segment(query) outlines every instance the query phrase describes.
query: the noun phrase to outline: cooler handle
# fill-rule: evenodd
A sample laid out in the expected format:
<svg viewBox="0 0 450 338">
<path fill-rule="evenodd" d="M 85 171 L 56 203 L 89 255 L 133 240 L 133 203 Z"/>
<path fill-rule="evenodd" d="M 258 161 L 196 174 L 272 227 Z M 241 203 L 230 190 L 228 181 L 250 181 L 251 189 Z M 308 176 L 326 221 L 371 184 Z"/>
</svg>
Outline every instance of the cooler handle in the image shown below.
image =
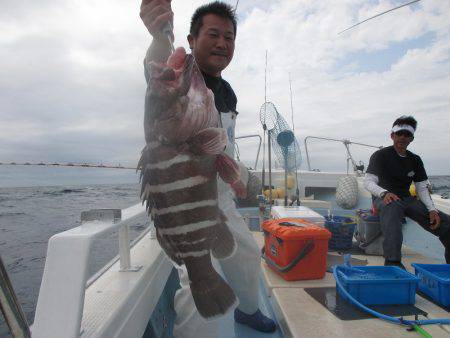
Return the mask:
<svg viewBox="0 0 450 338">
<path fill-rule="evenodd" d="M 262 248 L 262 257 L 266 262 L 268 264 L 272 266 L 278 270 L 278 271 L 283 273 L 288 272 L 291 270 L 303 259 L 313 250 L 315 246 L 314 241 L 310 239 L 295 258 L 287 265 L 283 267 L 281 267 L 277 264 L 269 257 L 265 255 L 265 247 Z"/>
</svg>

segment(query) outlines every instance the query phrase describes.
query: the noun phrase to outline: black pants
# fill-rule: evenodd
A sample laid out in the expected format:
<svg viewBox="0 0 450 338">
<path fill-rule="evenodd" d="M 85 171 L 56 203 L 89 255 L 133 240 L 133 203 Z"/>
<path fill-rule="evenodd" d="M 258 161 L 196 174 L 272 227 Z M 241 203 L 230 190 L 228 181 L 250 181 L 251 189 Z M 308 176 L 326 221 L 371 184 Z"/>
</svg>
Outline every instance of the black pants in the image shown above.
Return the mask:
<svg viewBox="0 0 450 338">
<path fill-rule="evenodd" d="M 447 263 L 450 263 L 450 216 L 444 213 L 439 211 L 439 215 L 441 219 L 440 226 L 433 231 L 430 227 L 429 212 L 426 207 L 421 201 L 414 197 L 408 197 L 401 200 L 392 202 L 385 206 L 381 198 L 376 198 L 374 202 L 376 208 L 379 212 L 380 216 L 381 229 L 384 236 L 383 249 L 385 259 L 392 261 L 401 261 L 401 249 L 403 240 L 402 227 L 402 221 L 405 216 L 410 218 L 416 222 L 429 232 L 439 237 L 445 248 L 445 258 Z"/>
</svg>

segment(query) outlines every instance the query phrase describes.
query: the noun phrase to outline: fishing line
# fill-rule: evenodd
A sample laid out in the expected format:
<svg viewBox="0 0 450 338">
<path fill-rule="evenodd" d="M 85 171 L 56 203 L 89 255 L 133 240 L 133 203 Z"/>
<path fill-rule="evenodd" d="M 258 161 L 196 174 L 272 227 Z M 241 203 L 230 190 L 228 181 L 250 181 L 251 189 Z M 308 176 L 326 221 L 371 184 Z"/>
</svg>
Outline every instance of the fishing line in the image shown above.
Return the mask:
<svg viewBox="0 0 450 338">
<path fill-rule="evenodd" d="M 412 4 L 418 2 L 422 0 L 415 0 L 404 4 L 388 10 L 371 17 L 360 22 L 356 24 L 351 26 L 352 27 L 347 28 L 342 31 L 338 33 L 338 35 L 355 27 L 362 24 L 363 23 L 380 16 L 392 11 L 396 10 L 401 8 Z"/>
</svg>

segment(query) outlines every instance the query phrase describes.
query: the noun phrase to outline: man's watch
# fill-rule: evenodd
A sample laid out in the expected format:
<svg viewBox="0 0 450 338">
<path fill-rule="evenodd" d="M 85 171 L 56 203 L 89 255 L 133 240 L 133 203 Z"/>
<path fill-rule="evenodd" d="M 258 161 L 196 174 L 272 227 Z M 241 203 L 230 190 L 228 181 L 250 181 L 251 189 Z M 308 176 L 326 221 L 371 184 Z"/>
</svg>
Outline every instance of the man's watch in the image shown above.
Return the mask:
<svg viewBox="0 0 450 338">
<path fill-rule="evenodd" d="M 388 192 L 389 191 L 384 191 L 380 194 L 380 198 L 383 199 L 384 199 L 384 198 Z"/>
</svg>

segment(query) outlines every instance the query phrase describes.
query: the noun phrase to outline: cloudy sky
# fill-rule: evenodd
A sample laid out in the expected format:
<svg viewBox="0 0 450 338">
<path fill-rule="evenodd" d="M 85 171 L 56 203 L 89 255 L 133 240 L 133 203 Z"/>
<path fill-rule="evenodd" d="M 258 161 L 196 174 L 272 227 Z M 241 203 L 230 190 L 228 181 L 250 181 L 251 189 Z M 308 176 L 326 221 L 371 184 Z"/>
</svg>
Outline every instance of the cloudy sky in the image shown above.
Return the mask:
<svg viewBox="0 0 450 338">
<path fill-rule="evenodd" d="M 264 101 L 265 52 L 268 51 L 267 97 L 290 123 L 289 72 L 292 80 L 295 132 L 302 145 L 303 159 L 302 167 L 306 168 L 303 140 L 308 135 L 336 138 L 377 145 L 390 145 L 389 128 L 395 118 L 403 114 L 414 114 L 419 123 L 416 139 L 409 149 L 421 155 L 430 174 L 450 174 L 450 1 L 426 0 L 390 13 L 339 35 L 340 31 L 357 22 L 407 1 L 389 0 L 239 0 L 239 22 L 234 61 L 223 75 L 233 86 L 238 96 L 238 117 L 237 135 L 262 134 L 259 119 L 259 110 Z M 145 87 L 142 60 L 151 38 L 139 17 L 140 1 L 120 0 L 68 0 L 14 1 L 0 0 L 0 162 L 33 162 L 37 161 L 82 162 L 134 165 L 144 144 L 142 121 Z M 309 147 L 312 167 L 324 170 L 345 170 L 345 153 L 343 145 L 312 140 Z M 176 45 L 187 46 L 186 39 L 190 17 L 196 7 L 208 1 L 174 0 Z M 256 140 L 240 143 L 242 158 L 250 164 L 256 149 Z M 356 159 L 367 163 L 372 150 L 354 146 L 353 151 Z"/>
</svg>

